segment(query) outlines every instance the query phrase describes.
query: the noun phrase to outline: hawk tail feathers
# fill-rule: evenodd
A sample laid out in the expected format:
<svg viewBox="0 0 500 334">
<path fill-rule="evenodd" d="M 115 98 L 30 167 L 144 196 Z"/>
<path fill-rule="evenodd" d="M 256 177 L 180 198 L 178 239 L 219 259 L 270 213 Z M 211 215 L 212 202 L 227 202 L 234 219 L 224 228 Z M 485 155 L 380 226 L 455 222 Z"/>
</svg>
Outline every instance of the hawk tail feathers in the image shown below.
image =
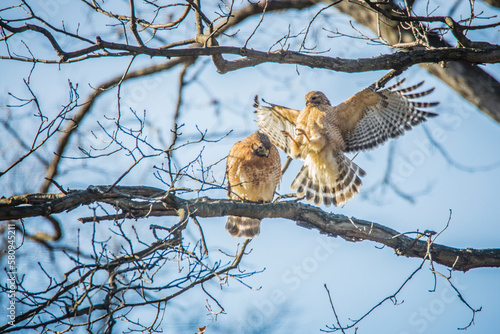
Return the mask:
<svg viewBox="0 0 500 334">
<path fill-rule="evenodd" d="M 297 189 L 297 196 L 306 198 L 307 202 L 314 202 L 315 205 L 321 205 L 322 202 L 326 207 L 332 205 L 339 206 L 347 202 L 347 200 L 352 199 L 354 195 L 359 192 L 359 188 L 362 184 L 361 178 L 367 173 L 344 155 L 342 154 L 336 157 L 337 167 L 337 173 L 333 176 L 330 170 L 313 168 L 306 162 L 291 185 L 292 190 Z M 311 172 L 314 170 L 318 171 L 315 173 Z"/>
<path fill-rule="evenodd" d="M 334 205 L 339 205 L 344 204 L 348 200 L 353 198 L 354 194 L 358 193 L 360 188 L 362 184 L 361 177 L 365 176 L 366 172 L 351 160 L 343 154 L 337 155 L 337 160 L 339 167 L 339 175 L 337 179 L 337 185 L 335 188 L 336 204 Z"/>
<path fill-rule="evenodd" d="M 252 218 L 235 216 L 228 216 L 226 223 L 225 228 L 231 236 L 235 237 L 239 237 L 252 238 L 260 234 L 260 224 L 261 220 Z"/>
</svg>

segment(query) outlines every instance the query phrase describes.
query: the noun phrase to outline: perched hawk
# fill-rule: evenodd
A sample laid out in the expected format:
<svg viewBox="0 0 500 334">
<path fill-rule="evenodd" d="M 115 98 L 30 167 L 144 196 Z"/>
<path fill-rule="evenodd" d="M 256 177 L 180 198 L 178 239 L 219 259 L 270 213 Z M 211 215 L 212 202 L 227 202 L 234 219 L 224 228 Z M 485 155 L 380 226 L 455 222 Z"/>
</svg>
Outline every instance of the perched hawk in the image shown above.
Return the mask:
<svg viewBox="0 0 500 334">
<path fill-rule="evenodd" d="M 281 177 L 281 164 L 278 151 L 272 143 L 267 135 L 261 132 L 257 132 L 236 143 L 232 147 L 227 158 L 226 173 L 228 185 L 228 198 L 238 200 L 246 200 L 258 202 L 268 202 L 272 201 L 275 190 Z M 229 216 L 225 227 L 232 236 L 252 238 L 260 233 L 260 219 L 256 219 L 244 217 Z"/>
<path fill-rule="evenodd" d="M 422 108 L 435 106 L 439 102 L 414 102 L 413 99 L 430 94 L 434 88 L 418 93 L 413 92 L 422 85 L 423 81 L 416 85 L 402 89 L 397 88 L 405 81 L 403 79 L 387 89 L 379 90 L 376 83 L 368 87 L 337 106 L 332 106 L 323 92 L 313 91 L 305 95 L 306 107 L 301 111 L 272 104 L 268 106 L 260 106 L 256 96 L 255 103 L 256 113 L 258 118 L 257 123 L 263 132 L 267 134 L 275 145 L 293 158 L 304 160 L 304 164 L 291 186 L 292 191 L 296 189 L 299 197 L 305 197 L 308 202 L 314 201 L 315 205 L 341 205 L 358 193 L 363 181 L 359 178 L 367 174 L 342 153 L 370 149 L 384 142 L 389 138 L 396 138 L 414 126 L 437 114 L 420 110 Z"/>
</svg>

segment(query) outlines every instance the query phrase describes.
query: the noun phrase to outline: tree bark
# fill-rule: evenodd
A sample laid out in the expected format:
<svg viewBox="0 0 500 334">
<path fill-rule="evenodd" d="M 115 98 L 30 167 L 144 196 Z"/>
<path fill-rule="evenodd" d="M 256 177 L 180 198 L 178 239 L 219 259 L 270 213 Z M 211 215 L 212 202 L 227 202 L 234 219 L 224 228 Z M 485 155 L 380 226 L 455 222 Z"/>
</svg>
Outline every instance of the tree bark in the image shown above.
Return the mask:
<svg viewBox="0 0 500 334">
<path fill-rule="evenodd" d="M 500 8 L 500 0 L 484 0 L 485 3 L 494 7 Z"/>
<path fill-rule="evenodd" d="M 492 76 L 475 64 L 471 64 L 464 61 L 450 61 L 448 62 L 436 64 L 430 63 L 421 64 L 421 66 L 447 84 L 465 99 L 474 105 L 497 122 L 500 122 L 500 83 Z M 343 1 L 335 6 L 339 11 L 352 17 L 359 23 L 369 28 L 376 34 L 380 32 L 381 36 L 392 45 L 400 43 L 410 43 L 415 42 L 415 38 L 411 32 L 407 29 L 402 28 L 400 22 L 395 21 L 388 19 L 377 13 L 366 5 L 361 2 Z M 429 41 L 432 47 L 449 47 L 450 45 L 436 36 L 430 36 Z M 494 6 L 498 6 L 499 0 L 492 0 L 488 2 Z M 390 2 L 389 9 L 395 8 L 394 3 Z M 330 3 L 333 1 L 329 0 L 326 3 Z"/>
<path fill-rule="evenodd" d="M 500 267 L 500 249 L 460 249 L 434 243 L 435 232 L 427 231 L 413 238 L 378 223 L 331 213 L 327 213 L 316 207 L 293 201 L 286 201 L 274 203 L 260 204 L 227 200 L 203 198 L 185 200 L 174 196 L 160 189 L 149 187 L 127 187 L 91 186 L 84 190 L 74 190 L 64 194 L 33 194 L 0 199 L 0 220 L 8 220 L 40 216 L 46 216 L 72 210 L 82 205 L 88 205 L 95 202 L 106 203 L 114 207 L 121 212 L 111 216 L 80 218 L 82 222 L 107 220 L 127 218 L 134 219 L 153 216 L 181 216 L 186 215 L 200 217 L 220 217 L 229 215 L 242 216 L 253 218 L 282 218 L 294 221 L 299 225 L 333 237 L 339 236 L 348 241 L 357 241 L 368 240 L 383 244 L 394 249 L 396 254 L 408 257 L 423 258 L 432 254 L 432 261 L 460 271 L 483 267 Z"/>
</svg>

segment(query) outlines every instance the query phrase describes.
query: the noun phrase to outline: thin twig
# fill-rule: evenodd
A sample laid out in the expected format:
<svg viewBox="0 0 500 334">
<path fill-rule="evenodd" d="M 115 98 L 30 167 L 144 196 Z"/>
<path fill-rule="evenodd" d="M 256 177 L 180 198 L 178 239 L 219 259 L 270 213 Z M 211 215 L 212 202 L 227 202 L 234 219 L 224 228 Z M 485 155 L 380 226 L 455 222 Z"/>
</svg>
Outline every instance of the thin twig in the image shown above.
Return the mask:
<svg viewBox="0 0 500 334">
<path fill-rule="evenodd" d="M 324 288 L 326 289 L 329 299 L 330 304 L 332 309 L 338 326 L 339 326 L 338 329 L 339 329 L 345 334 L 345 333 L 344 329 L 340 323 L 340 322 L 333 304 L 330 292 L 326 284 L 324 284 Z M 335 329 L 337 329 L 336 327 Z"/>
</svg>

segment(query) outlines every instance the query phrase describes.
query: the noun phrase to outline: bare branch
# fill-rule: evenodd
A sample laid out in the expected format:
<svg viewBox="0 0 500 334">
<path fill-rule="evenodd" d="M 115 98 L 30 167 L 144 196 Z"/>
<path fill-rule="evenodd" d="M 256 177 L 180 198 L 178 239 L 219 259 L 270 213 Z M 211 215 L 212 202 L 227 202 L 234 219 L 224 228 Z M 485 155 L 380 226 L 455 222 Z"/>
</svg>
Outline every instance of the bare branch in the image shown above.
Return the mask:
<svg viewBox="0 0 500 334">
<path fill-rule="evenodd" d="M 334 314 L 336 321 L 337 324 L 339 329 L 345 334 L 344 327 L 341 325 L 335 309 L 333 303 L 330 292 L 326 284 L 324 284 L 324 287 L 327 292 L 329 298 L 330 304 Z"/>
<path fill-rule="evenodd" d="M 392 229 L 377 223 L 336 214 L 329 214 L 316 207 L 291 201 L 263 204 L 246 203 L 228 200 L 221 200 L 202 198 L 191 200 L 184 200 L 170 194 L 164 198 L 166 192 L 160 189 L 145 187 L 121 187 L 117 186 L 107 193 L 109 186 L 90 186 L 86 190 L 70 191 L 65 197 L 61 194 L 52 194 L 42 203 L 44 196 L 40 194 L 20 197 L 16 196 L 5 199 L 0 199 L 0 220 L 15 219 L 38 216 L 44 216 L 72 210 L 81 205 L 86 205 L 96 202 L 107 203 L 128 213 L 135 218 L 151 216 L 176 216 L 179 208 L 184 208 L 188 212 L 196 212 L 195 217 L 219 217 L 229 215 L 244 216 L 252 218 L 283 218 L 294 221 L 299 225 L 308 228 L 313 228 L 331 236 L 339 236 L 348 241 L 368 240 L 380 243 L 394 249 L 397 255 L 402 255 L 409 257 L 425 258 L 428 251 L 427 242 L 409 237 Z M 458 249 L 433 243 L 430 249 L 434 262 L 462 271 L 482 267 L 500 267 L 500 249 Z M 21 202 L 32 205 L 31 198 L 36 204 L 29 206 L 12 204 Z M 143 201 L 134 201 L 138 196 Z"/>
<path fill-rule="evenodd" d="M 164 63 L 155 65 L 135 71 L 130 72 L 124 77 L 121 75 L 111 79 L 107 82 L 100 85 L 87 99 L 80 110 L 73 116 L 72 121 L 61 133 L 55 153 L 54 157 L 47 169 L 46 175 L 46 179 L 54 179 L 57 174 L 59 164 L 66 148 L 72 135 L 79 125 L 90 111 L 95 102 L 100 95 L 121 82 L 132 79 L 143 77 L 166 70 L 168 70 L 186 61 L 185 59 L 177 58 Z M 47 192 L 51 183 L 49 181 L 45 181 L 40 190 L 40 192 Z"/>
<path fill-rule="evenodd" d="M 130 13 L 131 11 L 130 20 L 130 28 L 139 45 L 139 46 L 144 47 L 144 43 L 141 38 L 137 30 L 136 20 L 135 13 L 135 9 L 134 0 L 130 0 Z"/>
<path fill-rule="evenodd" d="M 171 22 L 167 23 L 158 24 L 154 24 L 143 19 L 136 19 L 136 23 L 146 28 L 157 29 L 166 29 L 171 28 L 176 26 L 185 19 L 191 8 L 189 5 L 183 4 L 175 4 L 171 6 L 184 6 L 185 8 L 184 12 L 176 19 Z M 84 3 L 97 12 L 101 13 L 109 17 L 117 19 L 121 21 L 132 21 L 130 17 L 122 15 L 114 14 L 101 8 L 95 1 L 90 2 L 86 0 L 80 0 Z"/>
<path fill-rule="evenodd" d="M 500 123 L 500 83 L 491 75 L 481 68 L 472 64 L 462 61 L 458 58 L 453 61 L 450 59 L 446 63 L 420 62 L 423 68 L 443 81 L 463 97 L 496 121 Z M 390 20 L 384 17 L 380 18 L 375 11 L 368 8 L 360 2 L 344 1 L 335 6 L 338 10 L 353 17 L 359 23 L 364 25 L 376 33 L 381 26 L 382 37 L 393 45 L 402 43 L 406 44 L 415 42 L 416 38 L 412 32 L 407 30 L 399 21 Z M 446 48 L 450 46 L 438 35 L 434 34 L 428 34 L 429 46 L 433 48 Z M 386 12 L 388 7 L 394 10 L 399 10 L 392 0 L 385 3 Z M 424 31 L 423 34 L 429 33 Z"/>
</svg>

